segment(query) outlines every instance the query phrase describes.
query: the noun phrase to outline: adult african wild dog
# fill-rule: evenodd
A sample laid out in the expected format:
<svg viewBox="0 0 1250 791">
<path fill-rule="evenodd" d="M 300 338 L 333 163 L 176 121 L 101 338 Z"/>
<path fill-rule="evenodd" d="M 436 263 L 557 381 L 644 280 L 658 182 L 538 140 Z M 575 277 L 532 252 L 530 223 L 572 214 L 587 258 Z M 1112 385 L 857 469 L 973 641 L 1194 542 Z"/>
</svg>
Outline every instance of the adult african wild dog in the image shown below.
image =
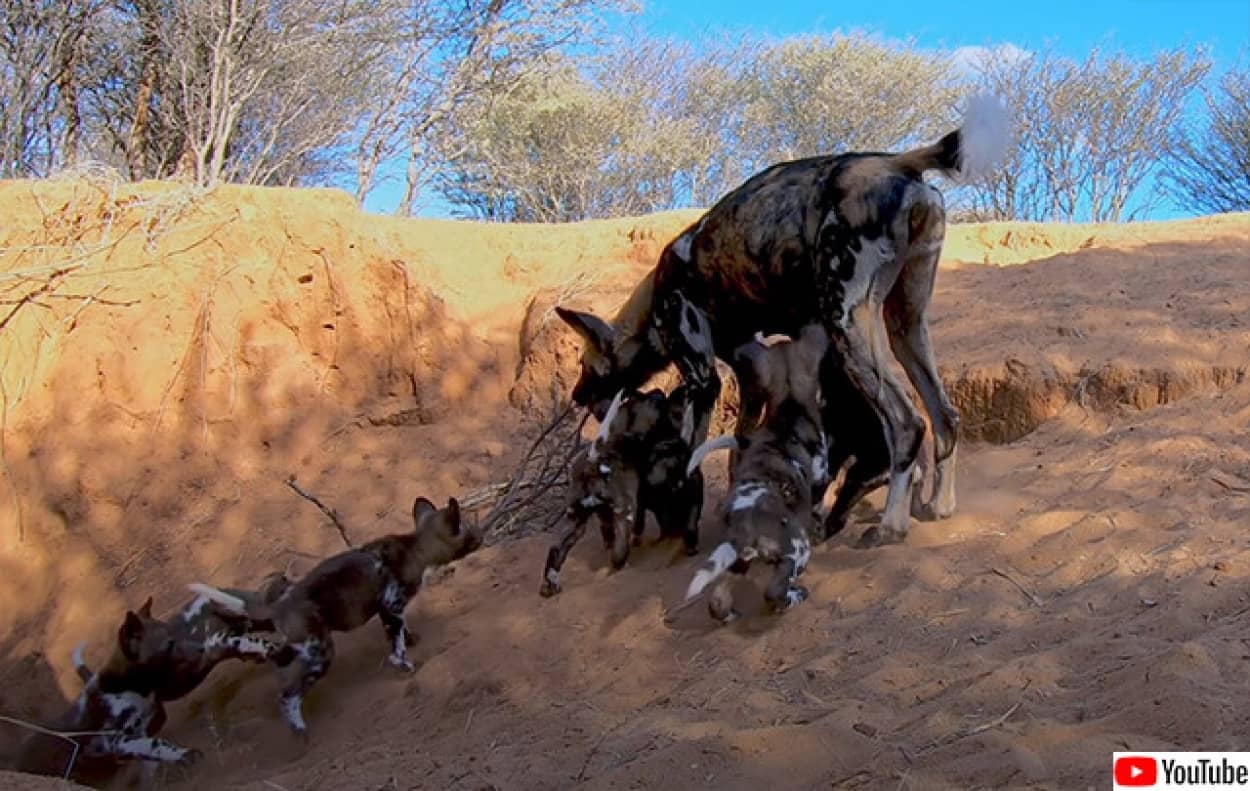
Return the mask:
<svg viewBox="0 0 1250 791">
<path fill-rule="evenodd" d="M 863 446 L 840 452 L 885 468 L 848 470 L 854 489 L 866 491 L 888 480 L 889 491 L 880 525 L 863 534 L 862 545 L 903 541 L 908 528 L 911 477 L 922 443 L 925 423 L 887 363 L 891 350 L 920 394 L 934 431 L 934 486 L 930 502 L 917 504 L 917 516 L 944 518 L 956 507 L 954 470 L 958 416 L 940 382 L 929 338 L 927 314 L 946 224 L 942 194 L 923 180 L 929 170 L 969 177 L 991 168 L 1004 153 L 1009 134 L 1005 112 L 994 98 L 978 97 L 970 101 L 962 125 L 933 144 L 900 153 L 848 153 L 780 163 L 756 175 L 728 194 L 665 248 L 655 269 L 641 282 L 611 325 L 589 314 L 560 313 L 586 340 L 573 400 L 600 413 L 617 390 L 634 387 L 672 360 L 683 376 L 718 385 L 707 357 L 684 342 L 673 297 L 677 290 L 709 317 L 716 355 L 726 359 L 757 332 L 795 335 L 809 322 L 822 322 L 834 343 L 821 371 L 826 398 L 837 392 L 856 394 L 879 419 L 878 430 L 852 426 L 852 441 Z M 759 419 L 760 404 L 744 404 L 740 415 L 748 427 Z M 839 425 L 825 426 L 837 443 L 847 435 Z M 826 535 L 842 526 L 826 522 Z"/>
<path fill-rule="evenodd" d="M 703 481 L 701 473 L 687 475 L 686 468 L 693 449 L 695 395 L 683 384 L 667 396 L 658 388 L 645 393 L 618 393 L 611 404 L 590 447 L 574 460 L 570 473 L 570 494 L 565 516 L 568 523 L 546 557 L 540 593 L 547 598 L 560 592 L 559 574 L 570 551 L 584 533 L 590 518 L 597 517 L 605 546 L 610 549 L 613 567 L 620 569 L 628 559 L 631 533 L 637 543 L 645 529 L 646 512 L 653 512 L 663 536 L 682 536 L 687 554 L 695 554 L 698 546 L 698 526 L 703 504 Z"/>
<path fill-rule="evenodd" d="M 689 465 L 693 472 L 710 451 L 727 446 L 740 451 L 732 470 L 732 486 L 721 511 L 726 534 L 689 586 L 687 601 L 700 594 L 709 585 L 714 585 L 708 608 L 714 618 L 725 623 L 737 617 L 725 573 L 732 570 L 743 574 L 756 557 L 777 567 L 764 597 L 774 612 L 783 612 L 807 598 L 807 590 L 796 583 L 810 557 L 809 529 L 813 520 L 813 493 L 822 492 L 827 481 L 827 449 L 820 408 L 819 363 L 826 351 L 829 339 L 820 324 L 809 325 L 797 340 L 768 344 L 753 340 L 735 353 L 734 370 L 744 392 L 749 391 L 765 402 L 765 421 L 748 433 L 710 440 L 695 451 Z"/>
</svg>

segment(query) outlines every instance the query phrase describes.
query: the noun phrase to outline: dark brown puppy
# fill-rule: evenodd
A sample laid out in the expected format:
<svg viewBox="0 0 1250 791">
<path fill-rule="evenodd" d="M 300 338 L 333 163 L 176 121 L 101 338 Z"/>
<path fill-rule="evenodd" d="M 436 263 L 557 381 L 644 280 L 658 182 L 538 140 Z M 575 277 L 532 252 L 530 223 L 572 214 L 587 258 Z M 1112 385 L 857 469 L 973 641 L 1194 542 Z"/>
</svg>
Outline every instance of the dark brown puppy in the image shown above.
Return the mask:
<svg viewBox="0 0 1250 791">
<path fill-rule="evenodd" d="M 827 485 L 827 446 L 821 426 L 819 365 L 828 345 L 828 337 L 819 325 L 809 325 L 797 341 L 766 345 L 757 340 L 743 346 L 735 356 L 735 371 L 744 390 L 750 390 L 766 404 L 763 423 L 746 435 L 712 440 L 697 449 L 690 463 L 693 470 L 711 450 L 729 447 L 740 451 L 732 471 L 732 488 L 724 507 L 725 537 L 689 585 L 687 601 L 701 594 L 708 585 L 716 584 L 709 600 L 709 611 L 715 619 L 726 623 L 737 617 L 725 573 L 732 570 L 743 574 L 755 557 L 777 566 L 764 597 L 774 612 L 781 612 L 808 598 L 806 589 L 796 584 L 810 557 L 809 531 L 813 526 L 813 493 Z"/>
<path fill-rule="evenodd" d="M 155 619 L 150 612 L 150 601 L 136 613 L 129 615 L 120 630 L 120 640 L 132 649 L 122 657 L 137 654 L 144 645 L 168 644 L 169 649 L 158 656 L 146 657 L 142 663 L 145 680 L 160 701 L 166 702 L 180 699 L 198 687 L 218 664 L 229 659 L 262 662 L 275 658 L 282 645 L 253 633 L 273 630 L 272 623 L 254 620 L 230 611 L 200 593 L 168 620 Z M 259 590 L 225 589 L 226 593 L 246 602 L 250 611 L 275 601 L 292 585 L 286 576 L 279 572 L 267 576 Z M 86 682 L 94 674 L 82 659 L 81 652 L 75 652 L 74 659 L 78 675 Z"/>
<path fill-rule="evenodd" d="M 97 673 L 86 672 L 84 689 L 71 707 L 49 727 L 50 731 L 75 734 L 68 739 L 37 732 L 22 742 L 15 767 L 17 771 L 95 779 L 130 760 L 166 764 L 189 764 L 198 758 L 198 751 L 177 746 L 156 736 L 167 718 L 164 707 L 156 693 L 157 674 L 153 670 L 167 665 L 176 650 L 175 642 L 166 635 L 142 628 L 143 619 L 149 619 L 152 600 L 148 600 L 137 612 L 128 612 L 112 656 Z M 73 661 L 82 676 L 84 667 L 81 644 L 74 652 Z"/>
<path fill-rule="evenodd" d="M 643 393 L 617 393 L 591 446 L 574 461 L 570 474 L 571 481 L 569 503 L 566 510 L 567 526 L 547 555 L 540 592 L 545 598 L 560 592 L 559 574 L 571 549 L 583 535 L 592 516 L 598 518 L 605 546 L 610 549 L 613 567 L 620 569 L 628 559 L 631 533 L 636 543 L 642 537 L 647 510 L 655 515 L 663 536 L 682 536 L 688 555 L 698 551 L 698 525 L 703 505 L 703 480 L 701 474 L 686 475 L 686 467 L 691 455 L 694 431 L 695 392 L 684 384 L 667 397 L 660 389 Z"/>
<path fill-rule="evenodd" d="M 420 589 L 425 571 L 464 556 L 482 543 L 479 535 L 461 524 L 459 505 L 453 497 L 442 510 L 423 497 L 413 502 L 413 532 L 387 536 L 324 560 L 271 604 L 248 607 L 248 602 L 206 585 L 196 583 L 191 589 L 234 613 L 261 621 L 270 621 L 285 640 L 285 650 L 276 658 L 283 683 L 281 706 L 286 721 L 299 736 L 307 733 L 302 710 L 303 697 L 328 670 L 334 657 L 333 632 L 353 631 L 378 615 L 392 648 L 387 662 L 410 673 L 414 668 L 406 656 L 406 646 L 412 642 L 404 620 L 404 609 Z"/>
</svg>

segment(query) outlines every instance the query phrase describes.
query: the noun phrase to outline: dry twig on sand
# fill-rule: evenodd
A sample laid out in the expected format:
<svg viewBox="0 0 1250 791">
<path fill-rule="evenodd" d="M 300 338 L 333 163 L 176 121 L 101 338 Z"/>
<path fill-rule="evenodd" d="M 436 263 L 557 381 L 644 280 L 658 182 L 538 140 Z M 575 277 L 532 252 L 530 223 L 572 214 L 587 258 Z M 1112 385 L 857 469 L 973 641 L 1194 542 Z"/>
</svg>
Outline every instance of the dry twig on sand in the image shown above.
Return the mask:
<svg viewBox="0 0 1250 791">
<path fill-rule="evenodd" d="M 568 471 L 573 458 L 583 447 L 581 433 L 586 417 L 575 420 L 576 406 L 563 402 L 554 388 L 548 417 L 507 481 L 493 484 L 468 494 L 462 499 L 462 508 L 470 511 L 485 508 L 488 503 L 494 502 L 476 524 L 487 541 L 531 531 L 525 528 L 548 529 L 562 516 L 565 507 L 564 494 L 569 482 Z"/>
<path fill-rule="evenodd" d="M 977 735 L 1001 726 L 1022 706 L 1025 693 L 1031 685 L 1031 680 L 1026 682 L 1020 691 L 1018 699 L 1006 712 L 990 721 L 958 730 L 941 738 L 936 739 L 921 747 L 915 754 L 922 755 L 932 752 L 964 739 Z"/>
<path fill-rule="evenodd" d="M 296 492 L 299 496 L 311 502 L 329 518 L 337 530 L 343 542 L 348 548 L 352 548 L 353 544 L 347 536 L 346 529 L 335 510 L 328 507 L 319 499 L 299 486 L 294 476 L 292 476 L 286 480 L 286 485 Z"/>
</svg>

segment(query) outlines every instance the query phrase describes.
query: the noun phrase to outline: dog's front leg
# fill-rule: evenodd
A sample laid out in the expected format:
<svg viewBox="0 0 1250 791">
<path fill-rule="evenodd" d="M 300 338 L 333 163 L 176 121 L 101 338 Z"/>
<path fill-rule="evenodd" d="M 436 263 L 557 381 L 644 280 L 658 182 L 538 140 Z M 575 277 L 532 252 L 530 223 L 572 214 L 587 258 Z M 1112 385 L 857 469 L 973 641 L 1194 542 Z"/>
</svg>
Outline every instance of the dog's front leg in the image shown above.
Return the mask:
<svg viewBox="0 0 1250 791">
<path fill-rule="evenodd" d="M 141 737 L 122 736 L 113 741 L 110 747 L 114 755 L 123 758 L 187 765 L 194 763 L 200 756 L 200 751 L 190 748 L 183 748 L 165 740 L 149 736 Z"/>
<path fill-rule="evenodd" d="M 555 545 L 550 548 L 544 567 L 543 580 L 540 589 L 540 595 L 548 598 L 562 591 L 559 579 L 562 567 L 570 551 L 583 535 L 593 508 L 598 508 L 601 502 L 596 498 L 587 497 L 583 499 L 588 501 L 593 499 L 593 503 L 575 503 L 568 508 L 566 515 L 568 522 Z"/>
<path fill-rule="evenodd" d="M 409 635 L 404 618 L 404 611 L 409 600 L 399 582 L 392 580 L 385 587 L 378 614 L 392 647 L 386 662 L 399 669 L 411 673 L 416 669 L 406 656 L 406 649 L 409 644 Z"/>
<path fill-rule="evenodd" d="M 774 612 L 782 612 L 806 600 L 809 596 L 808 590 L 804 587 L 796 584 L 798 577 L 803 573 L 810 558 L 810 544 L 806 536 L 791 536 L 792 551 L 781 558 L 777 565 L 774 576 L 765 592 L 766 600 Z"/>
</svg>

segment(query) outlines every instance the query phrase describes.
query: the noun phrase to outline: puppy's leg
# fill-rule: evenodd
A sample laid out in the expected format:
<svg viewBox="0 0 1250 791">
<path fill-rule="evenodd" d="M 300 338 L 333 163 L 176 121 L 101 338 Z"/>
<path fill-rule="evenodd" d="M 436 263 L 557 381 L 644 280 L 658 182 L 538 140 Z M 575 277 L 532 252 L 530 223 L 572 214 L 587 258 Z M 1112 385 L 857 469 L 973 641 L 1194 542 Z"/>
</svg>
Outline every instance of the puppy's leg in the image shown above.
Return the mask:
<svg viewBox="0 0 1250 791">
<path fill-rule="evenodd" d="M 386 661 L 393 666 L 408 673 L 414 672 L 415 668 L 406 656 L 406 648 L 409 644 L 409 636 L 404 617 L 404 611 L 409 600 L 400 584 L 392 579 L 384 589 L 378 612 L 379 618 L 390 641 L 391 651 Z"/>
<path fill-rule="evenodd" d="M 114 740 L 110 746 L 114 755 L 121 758 L 187 765 L 195 762 L 201 756 L 198 750 L 180 747 L 165 740 L 149 736 L 140 737 L 122 736 Z"/>
<path fill-rule="evenodd" d="M 679 494 L 679 498 L 684 519 L 682 534 L 686 555 L 691 556 L 697 554 L 699 539 L 699 523 L 702 513 L 704 493 L 704 482 L 702 472 L 697 470 L 685 480 Z"/>
<path fill-rule="evenodd" d="M 329 632 L 319 634 L 311 634 L 298 641 L 290 644 L 295 656 L 291 663 L 280 671 L 284 684 L 280 702 L 283 717 L 296 735 L 307 739 L 307 729 L 302 710 L 303 701 L 308 692 L 328 670 L 334 655 L 334 645 Z"/>
<path fill-rule="evenodd" d="M 546 598 L 561 592 L 559 578 L 561 569 L 572 547 L 580 540 L 586 529 L 586 524 L 590 514 L 583 510 L 571 507 L 566 515 L 569 521 L 556 543 L 549 551 L 544 569 L 543 580 L 539 594 Z"/>
<path fill-rule="evenodd" d="M 712 618 L 723 624 L 728 624 L 740 617 L 740 613 L 733 607 L 733 601 L 728 578 L 723 577 L 717 581 L 708 597 L 708 611 Z"/>
<path fill-rule="evenodd" d="M 637 510 L 636 501 L 632 500 L 614 507 L 611 520 L 613 527 L 613 540 L 611 552 L 611 560 L 613 568 L 617 570 L 621 569 L 627 562 L 630 550 L 630 534 L 638 529 L 638 524 L 642 522 L 641 515 Z"/>
<path fill-rule="evenodd" d="M 794 535 L 790 537 L 791 552 L 783 556 L 778 563 L 773 577 L 765 593 L 765 598 L 774 612 L 782 612 L 807 599 L 809 594 L 806 588 L 796 584 L 798 578 L 803 572 L 810 558 L 810 545 L 806 536 Z"/>
</svg>

